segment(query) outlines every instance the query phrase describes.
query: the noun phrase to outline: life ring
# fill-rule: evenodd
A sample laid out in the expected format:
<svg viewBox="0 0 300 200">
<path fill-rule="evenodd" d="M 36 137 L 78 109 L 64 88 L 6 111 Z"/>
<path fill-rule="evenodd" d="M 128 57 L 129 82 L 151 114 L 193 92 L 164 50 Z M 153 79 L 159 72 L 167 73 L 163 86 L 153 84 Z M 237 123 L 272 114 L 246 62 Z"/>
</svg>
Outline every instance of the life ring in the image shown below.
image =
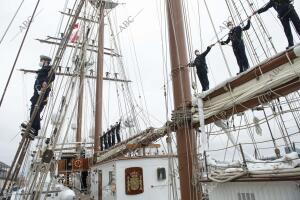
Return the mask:
<svg viewBox="0 0 300 200">
<path fill-rule="evenodd" d="M 82 166 L 82 161 L 79 159 L 74 161 L 74 166 L 77 168 L 81 168 Z"/>
</svg>

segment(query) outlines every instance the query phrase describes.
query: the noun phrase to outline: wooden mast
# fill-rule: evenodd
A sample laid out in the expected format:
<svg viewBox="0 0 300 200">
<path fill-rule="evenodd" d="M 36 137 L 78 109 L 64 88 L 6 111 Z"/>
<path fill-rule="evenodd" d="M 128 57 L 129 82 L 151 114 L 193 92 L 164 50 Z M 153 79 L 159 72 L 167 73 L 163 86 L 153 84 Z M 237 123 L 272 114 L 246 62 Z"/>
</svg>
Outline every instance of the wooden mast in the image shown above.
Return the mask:
<svg viewBox="0 0 300 200">
<path fill-rule="evenodd" d="M 86 23 L 84 20 L 83 31 L 84 29 L 83 34 L 82 46 L 80 56 L 76 58 L 75 62 L 78 67 L 79 67 L 80 73 L 79 92 L 78 106 L 77 120 L 77 128 L 76 135 L 77 149 L 76 147 L 77 152 L 81 150 L 82 132 L 83 110 L 83 106 L 84 86 L 85 78 L 86 58 L 86 54 L 88 43 L 88 39 L 90 30 L 88 27 L 86 30 Z"/>
<path fill-rule="evenodd" d="M 187 65 L 188 64 L 187 49 L 185 39 L 186 39 L 183 21 L 184 21 L 182 9 L 182 0 L 167 0 L 166 3 L 168 18 L 169 44 L 172 72 L 173 91 L 175 111 L 179 109 L 188 109 L 192 102 L 190 87 L 190 82 Z M 197 187 L 193 183 L 193 178 L 196 161 L 196 138 L 195 133 L 190 124 L 186 123 L 181 127 L 179 127 L 176 133 L 177 141 L 177 150 L 179 166 L 179 170 L 181 194 L 181 200 L 194 200 L 202 198 L 197 191 Z"/>
<path fill-rule="evenodd" d="M 83 116 L 82 118 L 83 108 L 83 103 L 84 85 L 84 72 L 85 64 L 80 64 L 80 74 L 79 91 L 78 107 L 77 110 L 78 110 L 77 117 L 77 126 L 76 137 L 77 147 L 76 149 L 77 151 L 80 150 L 80 145 L 81 147 L 80 141 L 81 143 L 82 122 Z"/>
<path fill-rule="evenodd" d="M 104 16 L 105 2 L 102 2 L 100 6 L 99 26 L 98 43 L 98 51 L 97 68 L 96 89 L 96 103 L 95 118 L 95 122 L 94 143 L 94 155 L 96 156 L 97 154 L 100 150 L 100 136 L 102 133 L 102 109 L 103 89 L 103 69 L 104 49 Z"/>
</svg>

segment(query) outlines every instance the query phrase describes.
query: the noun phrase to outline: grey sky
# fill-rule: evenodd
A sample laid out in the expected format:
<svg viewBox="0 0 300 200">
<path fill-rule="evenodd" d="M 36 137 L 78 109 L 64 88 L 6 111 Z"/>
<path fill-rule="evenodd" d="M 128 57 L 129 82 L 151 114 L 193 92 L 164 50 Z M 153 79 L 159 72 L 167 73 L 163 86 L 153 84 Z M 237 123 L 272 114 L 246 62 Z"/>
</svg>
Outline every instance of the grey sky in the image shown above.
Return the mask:
<svg viewBox="0 0 300 200">
<path fill-rule="evenodd" d="M 157 11 L 161 8 L 160 4 L 164 0 L 123 0 L 128 4 L 125 6 L 121 5 L 119 23 L 121 23 L 129 16 L 135 16 L 142 8 L 143 11 L 130 26 L 130 28 L 124 31 L 121 35 L 123 49 L 125 61 L 128 67 L 136 62 L 135 57 L 132 53 L 131 37 L 134 41 L 140 70 L 148 106 L 150 113 L 162 122 L 165 121 L 163 90 L 163 58 L 161 36 L 161 29 L 159 15 L 165 15 Z M 32 93 L 32 87 L 35 76 L 29 75 L 24 75 L 16 70 L 15 71 L 4 102 L 0 110 L 0 134 L 1 138 L 0 143 L 0 160 L 9 164 L 15 152 L 20 139 L 19 128 L 19 124 L 28 117 L 28 111 L 29 99 Z M 18 62 L 16 68 L 24 68 L 37 69 L 38 59 L 40 54 L 49 54 L 50 47 L 33 40 L 37 38 L 44 38 L 48 35 L 55 35 L 60 17 L 58 11 L 62 10 L 65 1 L 59 0 L 41 0 L 41 4 L 39 8 L 40 13 L 34 22 L 22 51 Z M 20 26 L 31 14 L 37 0 L 25 0 L 24 4 L 5 40 L 0 45 L 0 57 L 2 65 L 0 69 L 0 90 L 1 94 L 14 60 L 23 35 L 25 31 L 20 34 L 13 40 L 11 40 L 20 30 Z M 209 69 L 210 73 L 209 76 L 213 86 L 225 80 L 227 76 L 227 72 L 219 50 L 216 46 L 208 57 Z M 287 43 L 280 25 L 275 21 L 270 12 L 261 15 L 273 37 L 273 41 L 279 50 L 283 50 Z M 0 35 L 2 35 L 21 0 L 0 1 Z M 200 31 L 198 14 L 196 0 L 190 0 L 190 24 L 192 32 L 192 50 L 196 48 L 200 48 Z M 215 23 L 218 27 L 226 20 L 229 15 L 224 1 L 216 0 L 209 0 L 208 4 Z M 203 48 L 215 41 L 212 27 L 209 21 L 206 10 L 202 0 L 200 2 L 201 9 L 200 14 L 201 18 L 203 39 Z M 224 49 L 229 62 L 232 73 L 235 74 L 238 70 L 231 48 L 227 45 Z M 295 0 L 295 8 L 300 14 L 300 2 Z M 129 77 L 135 81 L 139 81 L 132 70 Z M 265 0 L 258 1 L 260 6 L 264 5 Z M 157 126 L 162 125 L 156 121 L 154 121 Z M 163 45 L 167 45 L 167 41 L 163 41 Z M 274 11 L 271 12 L 276 15 Z"/>
</svg>

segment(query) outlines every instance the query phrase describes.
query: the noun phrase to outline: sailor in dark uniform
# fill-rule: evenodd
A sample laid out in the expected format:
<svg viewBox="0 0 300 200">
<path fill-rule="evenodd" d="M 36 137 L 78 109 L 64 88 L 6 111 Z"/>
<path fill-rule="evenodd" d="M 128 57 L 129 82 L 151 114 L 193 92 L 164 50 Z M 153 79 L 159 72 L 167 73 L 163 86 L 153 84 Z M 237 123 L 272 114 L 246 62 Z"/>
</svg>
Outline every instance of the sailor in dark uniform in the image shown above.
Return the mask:
<svg viewBox="0 0 300 200">
<path fill-rule="evenodd" d="M 223 41 L 220 42 L 221 45 L 225 45 L 229 43 L 231 40 L 232 44 L 233 51 L 234 53 L 240 70 L 239 73 L 246 71 L 249 67 L 249 63 L 246 54 L 244 42 L 242 36 L 243 35 L 242 32 L 250 29 L 251 22 L 250 21 L 250 17 L 249 19 L 246 26 L 244 27 L 238 26 L 234 27 L 233 22 L 229 22 L 228 21 L 227 26 L 230 30 L 229 35 L 227 40 Z"/>
<path fill-rule="evenodd" d="M 111 139 L 112 145 L 113 147 L 116 143 L 116 141 L 115 128 L 116 127 L 111 125 L 111 131 L 110 129 L 111 135 Z"/>
<path fill-rule="evenodd" d="M 208 68 L 206 62 L 206 57 L 207 55 L 210 51 L 213 45 L 209 46 L 208 46 L 205 52 L 201 53 L 200 54 L 199 50 L 195 50 L 195 52 L 196 58 L 192 64 L 192 67 L 196 66 L 197 74 L 202 87 L 202 91 L 206 91 L 209 90 L 209 82 L 207 74 L 208 74 Z"/>
<path fill-rule="evenodd" d="M 103 132 L 103 137 L 102 135 L 104 146 L 104 148 L 105 150 L 109 148 L 108 145 L 108 140 L 107 133 Z"/>
<path fill-rule="evenodd" d="M 300 20 L 298 15 L 294 8 L 294 7 L 291 0 L 270 0 L 266 5 L 255 12 L 253 13 L 256 14 L 256 13 L 260 14 L 266 11 L 270 8 L 272 7 L 277 11 L 278 15 L 279 18 L 283 26 L 284 30 L 286 36 L 288 41 L 288 45 L 287 49 L 292 46 L 294 46 L 293 36 L 291 30 L 290 21 L 293 23 L 298 34 L 300 35 Z"/>
<path fill-rule="evenodd" d="M 116 122 L 115 128 L 115 132 L 117 140 L 117 143 L 120 143 L 121 141 L 120 132 L 121 124 L 121 120 L 120 122 Z"/>
<path fill-rule="evenodd" d="M 112 141 L 111 138 L 112 140 L 111 135 L 111 130 L 109 129 L 107 129 L 106 136 L 107 137 L 108 149 L 112 146 Z"/>
<path fill-rule="evenodd" d="M 31 126 L 31 132 L 34 136 L 38 136 L 38 132 L 41 128 L 41 124 L 40 123 L 41 119 L 40 115 L 43 110 L 43 109 L 47 103 L 49 95 L 51 91 L 51 83 L 54 81 L 55 77 L 55 73 L 52 73 L 50 62 L 51 62 L 51 58 L 46 56 L 41 55 L 40 57 L 40 61 L 39 65 L 42 69 L 37 70 L 37 76 L 36 80 L 34 84 L 34 93 L 30 100 L 31 101 L 30 118 L 31 118 L 38 100 L 41 93 L 41 92 L 45 92 L 45 93 L 41 101 L 41 103 L 37 112 Z M 22 126 L 24 129 L 28 125 L 23 123 Z"/>
<path fill-rule="evenodd" d="M 100 150 L 103 151 L 104 140 L 104 136 L 103 134 L 100 138 Z M 103 133 L 104 135 L 104 132 Z"/>
</svg>

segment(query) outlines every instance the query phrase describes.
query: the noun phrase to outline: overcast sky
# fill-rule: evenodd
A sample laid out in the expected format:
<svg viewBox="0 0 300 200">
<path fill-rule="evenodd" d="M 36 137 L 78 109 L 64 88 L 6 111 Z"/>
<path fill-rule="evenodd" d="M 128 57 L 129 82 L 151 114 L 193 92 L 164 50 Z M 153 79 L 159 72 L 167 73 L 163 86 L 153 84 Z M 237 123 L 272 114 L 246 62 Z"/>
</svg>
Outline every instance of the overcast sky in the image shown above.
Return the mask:
<svg viewBox="0 0 300 200">
<path fill-rule="evenodd" d="M 163 94 L 164 75 L 163 75 L 165 60 L 169 63 L 165 49 L 167 42 L 164 32 L 165 28 L 165 13 L 158 10 L 165 10 L 161 6 L 162 0 L 123 0 L 126 5 L 122 5 L 115 11 L 120 13 L 118 21 L 120 24 L 130 16 L 135 16 L 139 11 L 143 10 L 136 18 L 129 28 L 122 32 L 120 36 L 123 49 L 125 62 L 129 68 L 132 63 L 139 68 L 141 74 L 140 78 L 133 73 L 129 74 L 131 79 L 136 82 L 142 79 L 145 96 L 150 113 L 158 119 L 153 121 L 153 125 L 160 126 L 165 120 L 165 110 Z M 34 76 L 30 75 L 24 75 L 20 72 L 15 70 L 4 101 L 0 109 L 0 160 L 9 164 L 16 150 L 18 143 L 21 140 L 19 127 L 20 123 L 28 118 L 29 99 L 32 94 L 32 87 L 34 80 Z M 65 1 L 59 0 L 41 0 L 38 15 L 34 20 L 33 24 L 19 58 L 15 69 L 25 68 L 32 69 L 37 69 L 40 54 L 50 55 L 50 47 L 35 40 L 37 38 L 44 38 L 49 35 L 54 36 L 61 16 L 59 12 L 63 9 Z M 1 61 L 0 74 L 0 91 L 2 95 L 4 87 L 18 50 L 22 38 L 25 31 L 20 28 L 32 13 L 36 0 L 25 0 L 20 12 L 14 21 L 5 39 L 0 45 L 0 57 Z M 202 0 L 199 0 L 200 4 L 200 19 L 197 7 L 198 5 L 196 0 L 189 0 L 188 9 L 190 18 L 189 23 L 191 30 L 191 52 L 196 48 L 201 49 L 201 43 L 205 47 L 216 41 L 212 27 Z M 216 46 L 208 56 L 209 72 L 212 87 L 229 77 L 219 49 Z M 261 15 L 273 38 L 276 48 L 280 51 L 284 49 L 287 43 L 280 25 L 274 17 L 277 14 L 273 11 Z M 0 1 L 0 36 L 2 36 L 21 0 L 11 0 L 9 1 Z M 209 0 L 208 4 L 213 20 L 219 32 L 223 22 L 227 20 L 229 15 L 225 2 L 220 0 Z M 225 46 L 224 51 L 229 61 L 230 69 L 234 75 L 239 71 L 230 46 Z M 295 0 L 295 9 L 300 13 L 300 2 Z M 264 5 L 265 0 L 260 1 L 254 1 L 260 6 Z M 132 38 L 134 42 L 135 53 L 132 52 Z M 200 29 L 201 30 L 203 39 L 200 43 Z M 294 34 L 296 42 L 300 39 Z M 227 32 L 227 30 L 223 30 L 221 36 Z M 132 87 L 138 87 L 134 82 Z M 199 18 L 201 21 L 201 26 L 199 26 Z M 138 95 L 138 91 L 134 94 Z"/>
</svg>

